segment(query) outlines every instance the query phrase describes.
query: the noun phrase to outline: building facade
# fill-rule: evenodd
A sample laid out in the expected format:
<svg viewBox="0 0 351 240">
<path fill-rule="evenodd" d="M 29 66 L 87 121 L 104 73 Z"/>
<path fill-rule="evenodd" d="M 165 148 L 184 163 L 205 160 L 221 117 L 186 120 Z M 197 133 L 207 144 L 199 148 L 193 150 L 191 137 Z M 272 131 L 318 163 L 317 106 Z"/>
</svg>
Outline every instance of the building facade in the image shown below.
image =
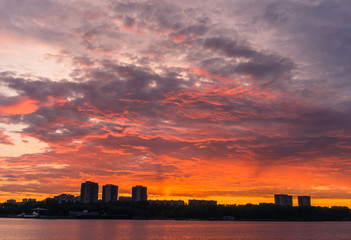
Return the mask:
<svg viewBox="0 0 351 240">
<path fill-rule="evenodd" d="M 309 196 L 298 196 L 298 206 L 311 206 L 311 197 Z"/>
<path fill-rule="evenodd" d="M 211 200 L 201 200 L 191 199 L 193 200 L 188 200 L 188 205 L 191 206 L 217 206 L 217 201 Z"/>
<path fill-rule="evenodd" d="M 138 185 L 134 187 L 132 187 L 132 201 L 147 201 L 147 187 L 142 186 Z"/>
<path fill-rule="evenodd" d="M 292 196 L 281 194 L 276 194 L 278 195 L 274 195 L 275 203 L 275 205 L 284 206 L 292 206 L 293 204 Z"/>
<path fill-rule="evenodd" d="M 103 186 L 102 197 L 102 201 L 103 203 L 116 202 L 118 198 L 118 186 L 110 184 L 108 184 Z"/>
<path fill-rule="evenodd" d="M 22 204 L 31 203 L 29 202 L 35 203 L 36 201 L 36 199 L 29 198 L 25 198 L 23 199 L 22 200 Z"/>
<path fill-rule="evenodd" d="M 132 200 L 132 198 L 130 197 L 120 196 L 119 199 L 120 202 L 131 202 Z"/>
<path fill-rule="evenodd" d="M 98 183 L 87 181 L 86 182 L 81 184 L 81 203 L 97 203 L 98 201 L 98 194 L 99 190 Z"/>
<path fill-rule="evenodd" d="M 178 206 L 185 206 L 184 201 L 180 200 L 149 200 L 149 202 L 150 204 L 161 205 Z"/>
<path fill-rule="evenodd" d="M 55 199 L 59 204 L 68 203 L 75 203 L 76 201 L 76 197 L 74 195 L 68 194 L 61 194 L 59 195 L 54 197 L 54 201 Z"/>
</svg>

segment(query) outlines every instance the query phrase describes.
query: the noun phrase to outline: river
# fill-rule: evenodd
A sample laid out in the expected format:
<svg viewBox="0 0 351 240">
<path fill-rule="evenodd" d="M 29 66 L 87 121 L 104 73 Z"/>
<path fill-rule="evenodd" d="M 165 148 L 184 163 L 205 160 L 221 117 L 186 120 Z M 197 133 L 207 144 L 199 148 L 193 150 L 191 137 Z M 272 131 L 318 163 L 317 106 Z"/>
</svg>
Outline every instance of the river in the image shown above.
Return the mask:
<svg viewBox="0 0 351 240">
<path fill-rule="evenodd" d="M 234 240 L 316 240 L 347 240 L 351 239 L 351 222 L 264 222 L 224 221 L 187 221 L 165 220 L 67 220 L 58 219 L 54 220 L 44 219 L 0 219 L 0 240 L 60 240 L 64 239 L 77 240 L 101 239 L 112 240 L 116 239 L 121 240 L 201 240 L 219 239 Z"/>
</svg>

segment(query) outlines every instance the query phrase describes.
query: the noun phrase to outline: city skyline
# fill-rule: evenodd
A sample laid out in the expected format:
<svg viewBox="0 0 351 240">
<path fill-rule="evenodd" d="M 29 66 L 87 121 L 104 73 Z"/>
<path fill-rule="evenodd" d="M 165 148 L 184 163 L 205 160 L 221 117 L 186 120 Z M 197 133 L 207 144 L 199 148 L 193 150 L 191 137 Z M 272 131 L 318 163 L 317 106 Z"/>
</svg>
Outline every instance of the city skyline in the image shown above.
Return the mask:
<svg viewBox="0 0 351 240">
<path fill-rule="evenodd" d="M 24 1 L 0 0 L 0 200 L 30 198 L 44 199 L 64 192 L 75 195 L 79 192 L 78 186 L 87 179 L 100 185 L 118 184 L 120 197 L 130 193 L 129 187 L 139 183 L 148 187 L 148 195 L 153 199 L 214 199 L 222 204 L 272 202 L 272 195 L 278 193 L 297 196 L 312 196 L 315 206 L 351 206 L 351 78 L 350 5 L 345 1 L 323 0 L 181 0 L 177 1 L 165 0 L 76 0 Z"/>
<path fill-rule="evenodd" d="M 147 186 L 136 185 L 131 188 L 131 192 L 129 196 L 119 196 L 118 190 L 119 186 L 114 184 L 107 184 L 103 185 L 100 192 L 99 184 L 95 182 L 87 181 L 81 183 L 81 188 L 80 195 L 76 196 L 65 193 L 52 197 L 59 203 L 78 202 L 85 204 L 89 204 L 101 202 L 104 203 L 111 203 L 119 201 L 132 201 L 130 202 L 147 201 L 158 204 L 163 203 L 173 204 L 173 206 L 181 204 L 184 205 L 184 200 L 178 199 L 148 199 Z M 275 205 L 286 206 L 317 206 L 311 204 L 311 196 L 303 195 L 305 196 L 295 196 L 297 201 L 293 201 L 294 196 L 283 194 L 274 194 L 273 199 Z M 217 205 L 217 200 L 211 199 L 200 199 L 188 198 L 188 204 L 193 206 L 197 205 L 206 206 Z M 19 203 L 25 203 L 29 201 L 34 201 L 35 203 L 37 199 L 23 198 L 22 202 L 18 202 L 14 199 L 9 199 L 5 201 L 8 203 L 16 204 Z M 262 202 L 258 204 L 265 204 L 271 202 Z M 238 203 L 226 203 L 232 205 Z M 253 204 L 248 202 L 245 204 Z"/>
</svg>

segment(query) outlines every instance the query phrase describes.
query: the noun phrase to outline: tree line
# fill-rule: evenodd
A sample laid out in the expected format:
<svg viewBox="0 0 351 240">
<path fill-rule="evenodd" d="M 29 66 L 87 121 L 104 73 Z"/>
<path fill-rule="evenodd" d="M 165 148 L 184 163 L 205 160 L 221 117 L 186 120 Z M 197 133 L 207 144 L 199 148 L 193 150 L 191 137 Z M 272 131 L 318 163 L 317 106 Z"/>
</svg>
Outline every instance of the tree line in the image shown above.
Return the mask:
<svg viewBox="0 0 351 240">
<path fill-rule="evenodd" d="M 40 202 L 29 202 L 23 205 L 3 203 L 0 207 L 0 217 L 13 217 L 21 213 L 31 213 L 36 207 L 48 209 L 48 211 L 39 212 L 48 218 L 72 218 L 72 212 L 81 212 L 96 213 L 93 215 L 80 216 L 80 218 L 112 218 L 116 219 L 120 218 L 125 219 L 192 219 L 215 220 L 227 219 L 244 220 L 273 220 L 306 221 L 351 221 L 351 210 L 346 207 L 303 207 L 277 206 L 273 204 L 264 204 L 256 205 L 252 204 L 240 205 L 195 206 L 172 206 L 165 204 L 151 204 L 148 202 L 125 202 L 103 203 L 90 204 L 70 203 L 58 204 L 54 199 L 47 199 Z"/>
</svg>

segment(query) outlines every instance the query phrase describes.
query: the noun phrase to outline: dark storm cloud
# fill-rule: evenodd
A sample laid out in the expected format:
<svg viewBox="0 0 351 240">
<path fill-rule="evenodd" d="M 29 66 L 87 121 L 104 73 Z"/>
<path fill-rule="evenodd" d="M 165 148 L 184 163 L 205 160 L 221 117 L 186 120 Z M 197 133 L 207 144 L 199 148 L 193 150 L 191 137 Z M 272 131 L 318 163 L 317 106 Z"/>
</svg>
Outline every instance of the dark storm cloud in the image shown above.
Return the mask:
<svg viewBox="0 0 351 240">
<path fill-rule="evenodd" d="M 64 81 L 56 82 L 45 79 L 28 79 L 6 76 L 1 79 L 2 83 L 6 84 L 9 88 L 16 90 L 21 96 L 25 96 L 35 100 L 39 100 L 43 106 L 31 114 L 20 116 L 18 115 L 7 118 L 14 122 L 23 122 L 30 125 L 22 131 L 28 134 L 32 134 L 40 139 L 48 141 L 50 139 L 55 142 L 54 137 L 67 137 L 82 136 L 94 133 L 105 134 L 105 130 L 99 130 L 103 124 L 94 125 L 89 122 L 89 118 L 96 116 L 103 116 L 111 114 L 116 117 L 116 114 L 120 114 L 129 110 L 132 117 L 141 114 L 148 117 L 153 117 L 162 114 L 162 109 L 166 108 L 157 101 L 165 98 L 164 94 L 182 89 L 187 85 L 192 84 L 190 81 L 186 82 L 182 79 L 177 78 L 176 74 L 171 72 L 167 72 L 163 75 L 154 74 L 150 69 L 132 66 L 125 66 L 104 62 L 101 69 L 93 69 L 87 72 L 86 78 L 85 82 L 79 83 Z M 3 102 L 13 103 L 13 97 L 3 97 Z M 124 127 L 117 124 L 115 131 L 120 132 Z M 108 128 L 111 130 L 115 127 L 110 124 Z M 154 83 L 156 87 L 149 86 Z M 52 106 L 45 106 L 48 104 Z"/>
<path fill-rule="evenodd" d="M 324 149 L 333 142 L 337 142 L 337 138 L 325 138 L 333 140 L 322 142 L 312 136 L 328 135 L 328 131 L 337 131 L 341 129 L 345 131 L 349 128 L 347 124 L 350 114 L 344 113 L 338 115 L 334 112 L 323 109 L 317 110 L 313 113 L 310 109 L 299 108 L 301 113 L 290 118 L 289 105 L 281 103 L 272 103 L 267 105 L 267 101 L 260 103 L 259 99 L 253 100 L 247 95 L 231 96 L 209 95 L 187 95 L 185 86 L 191 87 L 192 83 L 174 77 L 171 72 L 160 75 L 147 68 L 142 68 L 130 65 L 125 66 L 104 62 L 99 69 L 92 69 L 87 72 L 87 81 L 80 83 L 76 83 L 64 81 L 58 82 L 52 82 L 47 79 L 33 80 L 11 77 L 6 77 L 1 80 L 11 88 L 25 96 L 43 101 L 43 106 L 31 114 L 9 117 L 11 121 L 29 124 L 23 131 L 44 141 L 55 142 L 90 135 L 103 136 L 109 133 L 123 133 L 127 126 L 102 122 L 95 124 L 90 122 L 90 117 L 99 116 L 106 117 L 110 114 L 115 117 L 127 110 L 131 120 L 146 121 L 151 118 L 153 124 L 160 123 L 158 119 L 168 119 L 172 117 L 176 124 L 184 123 L 191 128 L 196 128 L 196 124 L 213 124 L 221 122 L 228 126 L 245 123 L 254 128 L 262 124 L 282 124 L 292 129 L 288 134 L 286 147 L 280 145 L 281 139 L 259 138 L 252 142 L 246 142 L 247 146 L 252 146 L 270 142 L 270 146 L 259 147 L 254 152 L 261 156 L 267 156 L 272 153 L 276 159 L 315 149 L 322 144 Z M 234 150 L 228 150 L 226 146 L 241 145 L 241 142 L 222 141 L 198 148 L 187 142 L 174 142 L 157 138 L 140 142 L 129 142 L 128 138 L 121 138 L 118 142 L 132 146 L 141 146 L 146 147 L 155 154 L 167 154 L 176 156 L 182 150 L 187 157 L 195 153 L 208 157 L 218 155 L 218 151 L 224 153 L 223 157 L 235 154 Z M 50 97 L 65 99 L 62 103 L 58 102 L 51 106 L 45 106 L 45 102 L 50 102 Z M 169 102 L 165 94 L 179 92 L 177 101 Z M 154 81 L 158 87 L 152 88 L 148 85 Z M 302 143 L 300 145 L 292 144 L 295 140 Z M 251 131 L 250 136 L 255 137 L 257 133 Z M 220 120 L 219 116 L 225 112 L 225 117 Z M 177 103 L 181 103 L 185 108 L 179 108 Z M 111 139 L 107 137 L 106 142 L 113 143 Z M 181 148 L 189 147 L 188 153 Z M 306 133 L 310 134 L 304 138 L 300 137 Z M 213 113 L 208 115 L 200 116 L 205 113 Z M 192 115 L 184 115 L 185 111 Z M 171 109 L 178 109 L 176 113 Z M 335 148 L 335 153 L 340 148 Z M 65 100 L 71 97 L 71 101 Z M 289 136 L 295 137 L 289 140 Z M 115 143 L 113 146 L 119 148 Z"/>
<path fill-rule="evenodd" d="M 78 57 L 73 57 L 73 62 L 75 66 L 85 66 L 90 67 L 94 65 L 94 63 L 89 57 L 85 56 L 76 56 Z"/>
<path fill-rule="evenodd" d="M 222 76 L 229 76 L 235 74 L 248 74 L 254 76 L 254 79 L 261 81 L 264 79 L 268 79 L 268 83 L 272 83 L 279 79 L 280 82 L 275 85 L 284 85 L 284 82 L 290 81 L 291 71 L 296 67 L 292 60 L 273 53 L 267 53 L 263 51 L 258 51 L 249 46 L 247 43 L 239 43 L 235 40 L 222 37 L 213 37 L 204 39 L 203 46 L 208 49 L 220 52 L 222 55 L 233 58 L 230 62 L 219 58 L 204 60 L 203 63 L 209 69 L 211 73 L 218 74 Z M 237 63 L 237 59 L 242 58 L 246 59 L 245 61 Z M 283 75 L 286 79 L 280 79 Z"/>
<path fill-rule="evenodd" d="M 195 65 L 201 66 L 201 62 L 205 59 L 216 58 L 218 54 L 232 58 L 232 62 L 227 62 L 226 66 L 221 68 L 215 65 L 211 65 L 211 73 L 220 73 L 221 76 L 247 74 L 254 76 L 254 80 L 259 80 L 265 86 L 274 82 L 277 86 L 286 88 L 288 84 L 291 72 L 295 68 L 295 64 L 289 59 L 271 51 L 264 51 L 255 49 L 245 40 L 239 39 L 238 35 L 218 34 L 216 30 L 221 27 L 213 23 L 207 15 L 201 15 L 198 9 L 189 7 L 182 9 L 175 5 L 163 2 L 143 2 L 113 2 L 114 10 L 116 15 L 123 19 L 128 19 L 132 18 L 134 22 L 142 28 L 151 29 L 160 33 L 164 33 L 169 34 L 169 37 L 180 44 L 167 45 L 167 49 L 169 56 L 180 53 L 177 51 L 181 48 L 183 53 L 187 53 L 187 59 Z M 154 52 L 159 52 L 158 56 L 166 53 L 152 47 Z M 237 63 L 237 58 L 245 58 L 247 61 Z M 194 47 L 189 48 L 182 44 L 187 44 Z M 279 79 L 282 83 L 275 83 Z M 209 50 L 205 53 L 203 49 Z M 164 43 L 161 43 L 160 49 Z"/>
<path fill-rule="evenodd" d="M 29 78 L 24 78 L 13 76 L 15 75 L 9 76 L 8 75 L 4 76 L 0 72 L 0 79 L 1 83 L 5 84 L 7 87 L 16 91 L 21 95 L 30 97 L 36 100 L 45 101 L 49 96 L 56 97 L 65 97 L 70 95 L 80 87 L 76 84 L 68 81 L 58 82 L 51 81 L 50 79 L 38 78 L 33 77 L 33 79 Z"/>
<path fill-rule="evenodd" d="M 127 15 L 124 19 L 124 22 L 125 26 L 132 27 L 135 25 L 135 19 L 128 16 Z"/>
<path fill-rule="evenodd" d="M 20 99 L 19 97 L 10 97 L 0 96 L 0 105 L 3 106 L 9 106 L 19 103 Z"/>
<path fill-rule="evenodd" d="M 180 22 L 182 18 L 181 9 L 177 6 L 173 4 L 164 3 L 158 2 L 124 2 L 112 2 L 112 6 L 114 6 L 114 9 L 117 16 L 126 15 L 126 18 L 132 18 L 127 15 L 130 14 L 136 14 L 137 19 L 140 24 L 155 24 L 155 26 L 163 28 L 179 29 L 181 26 Z"/>
<path fill-rule="evenodd" d="M 82 40 L 81 44 L 88 50 L 93 50 L 105 52 L 111 52 L 117 48 L 118 48 L 118 42 L 112 42 L 108 40 L 112 39 L 121 38 L 120 34 L 118 33 L 118 29 L 116 26 L 112 26 L 106 22 L 105 22 L 97 26 L 89 24 L 85 24 L 74 30 L 81 35 Z"/>
<path fill-rule="evenodd" d="M 74 15 L 71 8 L 55 1 L 41 1 L 37 0 L 23 1 L 12 1 L 6 0 L 0 2 L 0 29 L 10 31 L 23 36 L 34 36 L 39 39 L 58 43 L 64 41 L 64 34 L 68 29 L 62 26 L 70 20 L 72 20 Z"/>
<path fill-rule="evenodd" d="M 290 72 L 294 66 L 291 60 L 282 58 L 278 56 L 274 55 L 265 55 L 257 57 L 251 62 L 243 63 L 238 64 L 235 70 L 239 73 L 250 74 L 254 76 L 261 77 L 270 77 L 274 79 L 285 74 L 290 74 Z M 288 80 L 290 76 L 286 76 Z"/>
<path fill-rule="evenodd" d="M 253 2 L 257 3 L 255 8 L 245 8 L 245 16 L 238 13 L 242 18 L 253 24 L 258 32 L 257 37 L 267 31 L 272 32 L 269 45 L 277 50 L 288 54 L 296 61 L 300 64 L 301 78 L 305 77 L 306 81 L 295 83 L 302 87 L 317 87 L 322 84 L 326 88 L 330 87 L 342 94 L 348 95 L 350 87 L 351 61 L 351 28 L 349 23 L 351 20 L 351 10 L 350 5 L 343 1 L 324 0 L 318 1 L 283 1 L 267 0 L 265 1 L 246 1 L 242 4 L 249 7 Z M 338 96 L 335 96 L 335 100 L 339 101 Z"/>
<path fill-rule="evenodd" d="M 213 38 L 209 38 L 205 39 L 204 43 L 204 47 L 207 48 L 214 50 L 220 51 L 227 56 L 232 57 L 241 57 L 250 58 L 257 54 L 258 53 L 254 51 L 247 46 L 246 45 L 237 43 L 237 41 L 229 39 L 222 38 L 216 37 L 211 37 Z"/>
<path fill-rule="evenodd" d="M 190 7 L 185 9 L 181 8 L 175 4 L 171 3 L 154 1 L 155 2 L 112 2 L 116 16 L 122 18 L 125 25 L 131 27 L 135 25 L 138 25 L 143 28 L 145 27 L 158 32 L 171 32 L 170 37 L 184 36 L 184 38 L 204 35 L 210 28 L 209 20 L 206 16 L 202 16 L 196 9 Z"/>
</svg>

